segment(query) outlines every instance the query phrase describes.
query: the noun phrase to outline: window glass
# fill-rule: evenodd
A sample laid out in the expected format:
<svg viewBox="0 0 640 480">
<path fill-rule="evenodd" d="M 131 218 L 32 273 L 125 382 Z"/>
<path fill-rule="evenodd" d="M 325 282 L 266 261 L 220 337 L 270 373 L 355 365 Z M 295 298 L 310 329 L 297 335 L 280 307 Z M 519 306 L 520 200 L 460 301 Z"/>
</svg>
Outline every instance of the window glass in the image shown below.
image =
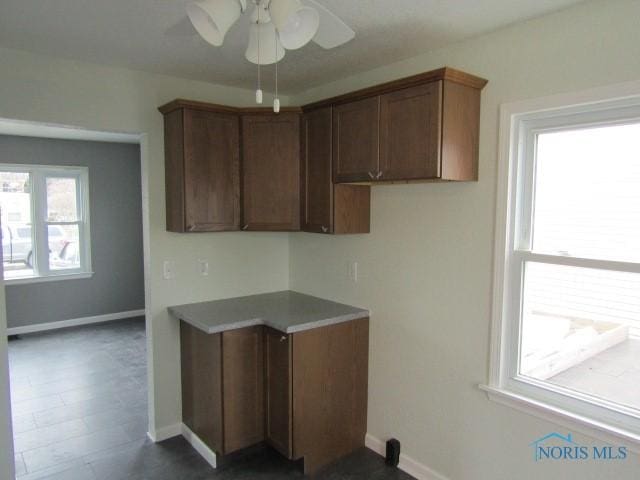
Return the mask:
<svg viewBox="0 0 640 480">
<path fill-rule="evenodd" d="M 49 260 L 49 265 L 51 270 L 75 269 L 80 268 L 80 244 L 79 229 L 78 225 L 50 226 L 48 228 Z"/>
<path fill-rule="evenodd" d="M 545 133 L 538 135 L 536 160 L 533 235 L 533 250 L 537 252 L 578 257 L 636 262 L 640 262 L 640 123 Z"/>
<path fill-rule="evenodd" d="M 78 220 L 76 178 L 47 177 L 46 181 L 47 197 L 47 222 L 74 222 Z"/>
<path fill-rule="evenodd" d="M 0 171 L 0 207 L 2 227 L 2 247 L 4 272 L 7 279 L 31 276 L 34 274 L 33 265 L 33 241 L 31 223 L 31 178 L 29 172 L 18 172 Z"/>
<path fill-rule="evenodd" d="M 640 409 L 640 274 L 530 262 L 526 262 L 520 352 L 520 374 L 635 408 Z"/>
<path fill-rule="evenodd" d="M 88 211 L 84 211 L 79 201 L 88 198 L 88 169 L 80 167 L 66 167 L 0 164 L 0 206 L 2 225 L 3 262 L 6 280 L 23 279 L 90 272 Z"/>
</svg>

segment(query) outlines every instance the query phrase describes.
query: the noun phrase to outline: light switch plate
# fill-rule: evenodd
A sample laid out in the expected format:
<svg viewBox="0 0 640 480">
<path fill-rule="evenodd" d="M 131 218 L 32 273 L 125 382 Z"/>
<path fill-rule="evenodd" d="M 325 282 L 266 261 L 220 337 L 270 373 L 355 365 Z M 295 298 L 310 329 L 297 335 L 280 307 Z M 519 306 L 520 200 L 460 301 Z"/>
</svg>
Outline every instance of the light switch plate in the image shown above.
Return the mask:
<svg viewBox="0 0 640 480">
<path fill-rule="evenodd" d="M 349 262 L 348 267 L 348 274 L 349 278 L 352 282 L 357 283 L 358 281 L 358 262 Z"/>
<path fill-rule="evenodd" d="M 167 260 L 165 260 L 163 264 L 163 276 L 165 280 L 170 280 L 175 278 L 175 262 Z"/>
<path fill-rule="evenodd" d="M 208 261 L 203 259 L 199 259 L 198 261 L 199 271 L 200 275 L 204 276 L 208 276 L 209 274 L 209 263 Z"/>
</svg>

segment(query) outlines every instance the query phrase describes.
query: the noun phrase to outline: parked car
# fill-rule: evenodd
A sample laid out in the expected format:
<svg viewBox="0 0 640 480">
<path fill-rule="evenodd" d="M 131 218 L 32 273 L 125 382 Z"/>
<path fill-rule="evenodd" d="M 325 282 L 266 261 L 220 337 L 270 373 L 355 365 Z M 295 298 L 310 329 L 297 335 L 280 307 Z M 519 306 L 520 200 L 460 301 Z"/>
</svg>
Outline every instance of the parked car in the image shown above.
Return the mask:
<svg viewBox="0 0 640 480">
<path fill-rule="evenodd" d="M 2 239 L 3 261 L 7 263 L 25 263 L 28 267 L 32 267 L 32 259 L 33 251 L 31 231 L 31 225 L 2 225 Z M 50 250 L 56 252 L 61 251 L 67 243 L 67 237 L 62 227 L 55 225 L 48 225 L 48 238 Z"/>
</svg>

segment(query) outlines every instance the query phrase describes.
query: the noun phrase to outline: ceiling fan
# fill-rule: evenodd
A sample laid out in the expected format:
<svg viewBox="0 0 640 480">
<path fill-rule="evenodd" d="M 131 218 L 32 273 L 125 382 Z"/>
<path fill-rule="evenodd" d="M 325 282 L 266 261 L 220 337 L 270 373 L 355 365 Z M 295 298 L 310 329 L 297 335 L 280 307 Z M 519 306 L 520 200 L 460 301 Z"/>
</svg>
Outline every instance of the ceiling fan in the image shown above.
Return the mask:
<svg viewBox="0 0 640 480">
<path fill-rule="evenodd" d="M 251 14 L 251 22 L 245 58 L 258 66 L 258 88 L 256 92 L 256 103 L 262 104 L 262 91 L 260 87 L 260 65 L 276 64 L 276 97 L 274 101 L 274 112 L 279 112 L 280 107 L 277 92 L 277 63 L 285 56 L 286 50 L 298 49 L 313 41 L 325 49 L 331 49 L 346 43 L 355 37 L 355 32 L 336 15 L 314 0 L 248 0 L 255 5 Z M 247 10 L 247 0 L 199 0 L 187 4 L 187 14 L 192 24 L 203 39 L 213 46 L 222 46 L 226 34 L 229 30 Z"/>
</svg>

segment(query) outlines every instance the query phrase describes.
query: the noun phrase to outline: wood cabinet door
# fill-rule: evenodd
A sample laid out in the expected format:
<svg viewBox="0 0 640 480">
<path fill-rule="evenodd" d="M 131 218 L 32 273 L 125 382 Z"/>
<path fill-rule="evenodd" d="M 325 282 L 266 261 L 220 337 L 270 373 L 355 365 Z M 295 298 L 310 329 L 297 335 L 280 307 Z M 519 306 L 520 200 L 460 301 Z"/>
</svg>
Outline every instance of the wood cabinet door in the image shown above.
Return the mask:
<svg viewBox="0 0 640 480">
<path fill-rule="evenodd" d="M 307 232 L 328 233 L 333 232 L 333 201 L 332 164 L 332 113 L 331 106 L 305 114 L 303 118 L 302 129 L 303 175 L 303 222 L 302 229 Z"/>
<path fill-rule="evenodd" d="M 335 183 L 341 183 L 371 181 L 378 171 L 379 151 L 379 96 L 337 106 L 333 110 L 333 177 Z"/>
<path fill-rule="evenodd" d="M 184 189 L 185 231 L 192 232 L 238 230 L 240 226 L 240 176 L 239 121 L 237 115 L 193 110 L 184 110 Z"/>
<path fill-rule="evenodd" d="M 222 387 L 224 430 L 224 455 L 260 442 L 264 440 L 264 366 L 263 343 L 263 326 L 257 326 L 222 332 Z"/>
<path fill-rule="evenodd" d="M 180 325 L 181 357 L 182 417 L 183 423 L 213 450 L 220 453 L 224 451 L 223 440 L 222 380 L 221 357 L 221 334 L 209 335 L 181 320 Z"/>
<path fill-rule="evenodd" d="M 304 457 L 304 469 L 306 474 L 312 474 L 319 468 L 363 446 L 367 427 L 368 369 L 368 344 L 369 320 L 365 318 L 291 334 L 293 373 L 292 379 L 293 409 L 293 455 L 295 459 Z"/>
<path fill-rule="evenodd" d="M 253 231 L 295 231 L 300 229 L 300 116 L 294 112 L 269 115 L 247 115 L 242 118 L 243 156 L 242 182 L 243 204 L 243 229 Z"/>
<path fill-rule="evenodd" d="M 291 377 L 292 373 L 290 336 L 271 329 L 265 329 L 265 361 L 266 391 L 265 395 L 266 437 L 268 443 L 277 450 L 288 458 L 292 458 L 292 402 Z"/>
<path fill-rule="evenodd" d="M 380 107 L 380 180 L 410 180 L 439 178 L 441 174 L 441 157 L 442 81 L 430 83 L 381 95 Z"/>
</svg>

